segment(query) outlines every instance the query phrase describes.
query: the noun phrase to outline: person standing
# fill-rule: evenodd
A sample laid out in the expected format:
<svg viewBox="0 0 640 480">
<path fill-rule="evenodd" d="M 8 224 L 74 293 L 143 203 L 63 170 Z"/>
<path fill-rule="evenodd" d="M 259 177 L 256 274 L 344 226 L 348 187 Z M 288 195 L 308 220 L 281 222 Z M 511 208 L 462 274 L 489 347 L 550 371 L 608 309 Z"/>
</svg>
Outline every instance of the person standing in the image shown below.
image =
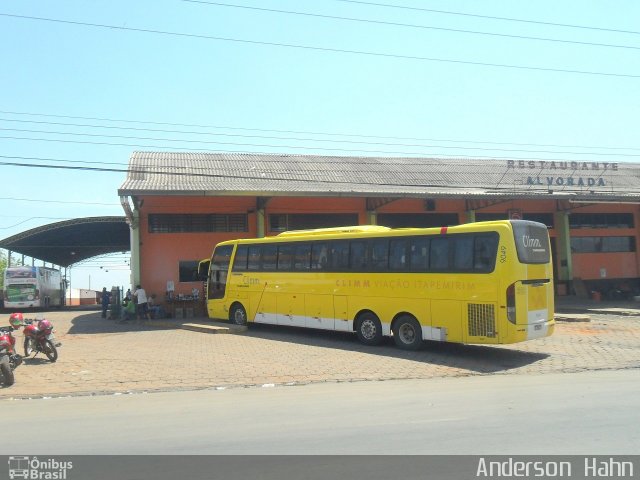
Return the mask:
<svg viewBox="0 0 640 480">
<path fill-rule="evenodd" d="M 107 318 L 107 312 L 110 301 L 110 294 L 107 290 L 106 287 L 103 287 L 101 298 L 102 314 L 102 318 Z"/>
<path fill-rule="evenodd" d="M 148 306 L 148 301 L 147 297 L 146 292 L 141 286 L 142 285 L 137 285 L 135 290 L 133 294 L 136 299 L 138 310 L 137 308 L 138 319 L 144 318 L 150 320 L 150 316 Z"/>
</svg>

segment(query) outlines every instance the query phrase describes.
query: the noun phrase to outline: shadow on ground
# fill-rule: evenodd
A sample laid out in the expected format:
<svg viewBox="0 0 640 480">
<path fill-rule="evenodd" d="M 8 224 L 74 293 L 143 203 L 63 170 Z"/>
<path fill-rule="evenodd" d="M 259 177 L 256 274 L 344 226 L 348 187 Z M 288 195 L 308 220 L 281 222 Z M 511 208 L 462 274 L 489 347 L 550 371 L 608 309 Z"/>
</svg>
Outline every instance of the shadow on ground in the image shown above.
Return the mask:
<svg viewBox="0 0 640 480">
<path fill-rule="evenodd" d="M 121 323 L 117 320 L 113 319 L 105 319 L 101 317 L 101 313 L 98 311 L 80 315 L 71 320 L 71 327 L 68 332 L 69 335 L 88 334 L 117 333 L 154 330 L 162 327 L 158 325 L 153 325 L 148 323 L 132 321 Z M 178 322 L 175 328 L 179 327 Z M 173 328 L 168 326 L 164 328 Z"/>
<path fill-rule="evenodd" d="M 375 347 L 366 346 L 359 343 L 355 334 L 350 333 L 271 325 L 249 324 L 249 330 L 239 335 L 251 338 L 308 346 L 362 353 L 368 355 L 384 356 L 392 358 L 462 369 L 477 373 L 492 373 L 503 372 L 533 364 L 548 357 L 548 354 L 527 352 L 518 349 L 517 345 L 497 346 L 466 345 L 436 342 L 424 342 L 423 349 L 416 351 L 405 351 L 396 347 L 392 338 L 386 337 L 382 345 Z M 146 324 L 132 323 L 121 324 L 114 320 L 102 319 L 99 311 L 79 316 L 73 319 L 68 335 L 84 334 L 121 333 L 155 330 L 159 328 L 179 328 L 181 322 L 174 319 L 175 325 L 171 325 L 171 320 L 159 327 L 157 323 Z M 206 319 L 193 319 L 195 323 L 212 323 Z M 208 335 L 205 333 L 189 332 L 189 334 Z"/>
<path fill-rule="evenodd" d="M 251 324 L 248 331 L 242 335 L 266 340 L 357 352 L 406 360 L 467 370 L 477 373 L 495 373 L 523 367 L 548 358 L 548 354 L 523 351 L 518 349 L 516 345 L 494 346 L 456 344 L 427 341 L 419 351 L 404 351 L 395 346 L 392 338 L 385 337 L 382 345 L 375 347 L 366 346 L 359 343 L 354 333 L 326 331 L 280 326 Z"/>
<path fill-rule="evenodd" d="M 23 365 L 41 365 L 53 363 L 41 353 L 40 353 L 35 356 L 27 357 L 23 357 Z"/>
</svg>

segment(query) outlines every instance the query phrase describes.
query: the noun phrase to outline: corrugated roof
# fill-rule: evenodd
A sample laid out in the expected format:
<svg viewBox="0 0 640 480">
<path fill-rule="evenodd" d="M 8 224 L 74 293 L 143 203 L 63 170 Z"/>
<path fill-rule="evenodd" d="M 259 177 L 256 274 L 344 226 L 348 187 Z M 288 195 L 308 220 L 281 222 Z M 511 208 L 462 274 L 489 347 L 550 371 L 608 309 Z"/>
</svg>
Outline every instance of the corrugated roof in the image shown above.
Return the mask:
<svg viewBox="0 0 640 480">
<path fill-rule="evenodd" d="M 134 152 L 131 156 L 127 178 L 119 189 L 119 195 L 305 195 L 376 196 L 484 197 L 488 196 L 529 197 L 640 199 L 640 164 L 595 161 L 591 162 L 470 159 L 364 157 L 343 157 L 333 156 L 222 153 Z"/>
<path fill-rule="evenodd" d="M 10 237 L 0 240 L 0 247 L 14 252 L 32 257 L 64 267 L 103 254 L 130 251 L 130 229 L 124 217 L 105 216 L 99 217 L 79 218 L 45 225 L 31 229 Z"/>
</svg>

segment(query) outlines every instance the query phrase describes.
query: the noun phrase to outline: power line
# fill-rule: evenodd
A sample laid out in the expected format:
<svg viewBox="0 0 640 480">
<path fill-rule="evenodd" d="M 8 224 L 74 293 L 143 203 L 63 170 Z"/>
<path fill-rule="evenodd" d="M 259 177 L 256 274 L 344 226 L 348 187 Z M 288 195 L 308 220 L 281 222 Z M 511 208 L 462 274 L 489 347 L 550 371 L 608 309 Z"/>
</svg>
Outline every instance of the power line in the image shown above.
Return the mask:
<svg viewBox="0 0 640 480">
<path fill-rule="evenodd" d="M 467 140 L 415 137 L 384 136 L 334 132 L 324 132 L 297 130 L 267 129 L 214 125 L 192 124 L 150 121 L 146 120 L 114 119 L 115 118 L 61 115 L 40 113 L 7 111 L 0 110 L 0 114 L 23 115 L 45 117 L 74 119 L 98 121 L 156 125 L 163 125 L 179 127 L 188 127 L 214 129 L 284 133 L 331 136 L 378 139 L 416 141 L 430 141 L 495 145 L 506 145 L 563 148 L 579 148 L 613 150 L 639 150 L 638 148 L 626 147 L 601 146 L 525 143 Z M 175 130 L 166 130 L 158 129 L 159 132 L 174 133 L 197 133 Z M 113 128 L 130 129 L 126 127 L 108 126 L 94 126 L 98 128 Z M 60 125 L 77 126 L 90 126 L 85 125 L 66 124 L 60 121 Z M 13 119 L 5 121 L 20 121 Z M 151 128 L 147 131 L 156 131 Z M 129 130 L 137 130 L 135 127 Z M 55 121 L 50 124 L 57 124 Z"/>
<path fill-rule="evenodd" d="M 178 37 L 220 41 L 253 45 L 260 45 L 295 49 L 359 55 L 373 57 L 432 62 L 499 68 L 558 73 L 625 78 L 640 78 L 640 75 L 627 74 L 611 72 L 602 72 L 532 66 L 470 61 L 412 55 L 407 55 L 344 49 L 294 44 L 212 36 L 179 32 L 174 32 L 151 29 L 127 27 L 113 25 L 65 20 L 31 16 L 0 13 L 4 17 L 64 24 L 97 28 L 155 34 Z"/>
<path fill-rule="evenodd" d="M 62 201 L 51 200 L 49 199 L 45 200 L 41 200 L 29 198 L 30 199 L 24 198 L 4 197 L 0 197 L 0 200 L 22 201 L 27 202 L 42 202 L 64 204 L 72 204 L 93 205 L 108 206 L 121 205 L 117 203 L 110 203 L 88 202 Z M 56 218 L 54 217 L 33 217 L 36 218 Z M 4 214 L 3 217 L 7 217 Z M 66 161 L 64 160 L 58 160 L 61 161 Z"/>
<path fill-rule="evenodd" d="M 559 27 L 581 29 L 603 31 L 639 35 L 640 31 L 634 31 L 601 27 L 572 24 L 557 23 L 514 18 L 493 16 L 467 13 L 414 7 L 355 0 L 334 0 L 340 2 L 358 4 L 380 7 L 398 9 L 436 13 L 450 15 L 480 18 L 485 19 L 505 21 L 525 23 Z"/>
<path fill-rule="evenodd" d="M 209 5 L 243 9 L 273 13 L 294 15 L 312 17 L 333 20 L 337 20 L 397 27 L 432 30 L 459 33 L 517 39 L 572 44 L 584 46 L 594 46 L 598 47 L 640 50 L 639 46 L 611 44 L 550 38 L 497 33 L 441 27 L 376 20 L 303 12 L 274 9 L 242 5 L 231 4 L 199 0 L 181 0 L 184 2 Z"/>
<path fill-rule="evenodd" d="M 580 152 L 549 151 L 517 149 L 451 146 L 379 142 L 317 138 L 308 138 L 237 134 L 210 132 L 203 132 L 145 128 L 125 127 L 119 126 L 70 123 L 12 119 L 0 118 L 0 121 L 22 123 L 33 123 L 42 125 L 66 126 L 101 129 L 150 132 L 165 133 L 176 133 L 188 135 L 195 135 L 266 139 L 271 140 L 282 140 L 305 141 L 329 143 L 340 143 L 366 145 L 399 146 L 404 147 L 440 148 L 462 150 L 499 151 L 507 152 L 552 153 L 583 155 L 640 156 L 631 154 L 602 153 Z M 0 130 L 33 133 L 42 133 L 64 135 L 86 136 L 112 138 L 119 138 L 141 140 L 147 140 L 195 143 L 212 143 L 216 144 L 225 142 L 217 142 L 168 138 L 158 138 L 123 136 L 99 134 L 66 132 L 25 129 L 0 128 Z M 611 148 L 617 150 L 639 150 L 628 148 Z M 584 147 L 603 149 L 607 147 Z M 344 150 L 348 151 L 362 151 L 360 150 Z"/>
<path fill-rule="evenodd" d="M 165 141 L 192 144 L 204 144 L 227 145 L 243 147 L 282 148 L 297 150 L 313 150 L 325 152 L 358 152 L 366 154 L 376 154 L 414 156 L 432 156 L 462 158 L 485 158 L 527 160 L 546 160 L 538 157 L 517 157 L 513 156 L 505 157 L 493 155 L 467 155 L 436 152 L 429 153 L 414 151 L 378 150 L 359 148 L 343 148 L 296 145 L 277 145 L 261 143 L 253 143 L 210 141 L 140 137 L 75 133 L 69 132 L 58 132 L 12 129 L 0 129 L 11 131 L 21 131 L 29 133 L 48 133 L 54 135 L 83 136 L 95 137 L 116 138 L 135 140 Z M 54 139 L 0 135 L 0 138 L 19 140 L 97 145 L 120 146 L 143 148 L 167 149 L 181 151 L 220 152 L 220 150 L 204 149 L 190 149 L 182 147 L 134 144 L 128 143 L 115 143 L 91 141 Z M 423 145 L 424 148 L 438 148 L 462 150 L 501 151 L 507 152 L 511 151 L 529 153 L 550 153 L 557 154 L 620 157 L 640 157 L 640 154 L 588 152 L 544 151 L 508 149 L 496 149 L 444 146 L 435 146 Z M 99 163 L 97 162 L 63 160 L 70 163 Z M 114 165 L 122 165 L 122 163 L 108 162 Z M 230 153 L 244 153 L 235 151 Z"/>
<path fill-rule="evenodd" d="M 472 159 L 501 160 L 517 160 L 541 162 L 571 162 L 584 163 L 590 161 L 553 158 L 482 156 L 465 156 L 461 155 L 455 156 L 449 155 L 451 157 L 466 160 Z M 262 165 L 270 163 L 278 164 L 281 163 L 283 157 L 289 157 L 296 156 L 302 159 L 310 157 L 303 155 L 279 155 L 271 153 L 248 152 L 223 152 L 226 153 L 251 156 L 252 155 L 267 155 L 270 157 L 254 158 L 246 158 L 247 161 L 259 162 Z M 393 161 L 385 162 L 379 159 L 392 159 L 397 157 L 383 157 L 370 159 L 367 157 L 361 157 L 355 156 L 358 160 L 358 165 L 383 165 L 398 166 Z M 36 157 L 0 155 L 0 158 L 6 158 L 28 160 L 50 161 L 82 163 L 83 162 L 60 159 L 56 159 Z M 323 157 L 316 159 L 312 159 L 313 163 L 321 164 L 324 163 L 339 164 L 339 161 L 347 157 L 334 156 L 334 157 Z M 421 162 L 417 163 L 406 163 L 402 166 L 410 165 L 413 166 L 426 166 L 430 164 Z M 185 167 L 174 165 L 164 165 L 163 167 L 167 168 L 180 169 Z M 155 165 L 142 164 L 140 167 L 147 167 L 154 168 Z M 79 141 L 62 141 L 60 142 L 77 143 L 88 143 Z M 207 168 L 190 167 L 196 170 L 207 170 Z M 171 174 L 166 172 L 149 172 L 147 173 L 167 174 Z M 123 170 L 112 169 L 108 171 L 118 172 Z M 185 153 L 185 149 L 179 149 L 179 153 Z M 203 151 L 193 151 L 194 155 Z M 479 163 L 476 165 L 483 168 L 483 164 Z M 445 154 L 440 154 L 441 157 L 448 156 Z M 42 139 L 27 139 L 32 141 Z M 219 151 L 212 151 L 215 153 L 223 153 Z M 601 162 L 604 163 L 618 163 L 616 162 Z M 45 141 L 57 141 L 55 140 L 42 140 Z M 435 155 L 430 158 L 438 158 Z M 250 169 L 258 167 L 251 166 Z M 116 145 L 114 144 L 104 144 L 107 145 Z M 99 162 L 90 162 L 93 164 Z"/>
</svg>

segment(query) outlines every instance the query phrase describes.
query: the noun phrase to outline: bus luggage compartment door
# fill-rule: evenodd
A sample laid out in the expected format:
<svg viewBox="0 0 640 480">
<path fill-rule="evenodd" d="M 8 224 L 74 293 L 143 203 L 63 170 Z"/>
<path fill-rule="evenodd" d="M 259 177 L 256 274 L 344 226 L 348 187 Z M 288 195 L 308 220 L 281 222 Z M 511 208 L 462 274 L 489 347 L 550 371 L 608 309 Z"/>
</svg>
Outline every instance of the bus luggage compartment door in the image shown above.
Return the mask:
<svg viewBox="0 0 640 480">
<path fill-rule="evenodd" d="M 517 282 L 515 287 L 516 317 L 516 325 L 527 325 L 527 339 L 543 337 L 548 335 L 549 322 L 553 321 L 553 287 L 550 279 L 532 279 Z"/>
</svg>

